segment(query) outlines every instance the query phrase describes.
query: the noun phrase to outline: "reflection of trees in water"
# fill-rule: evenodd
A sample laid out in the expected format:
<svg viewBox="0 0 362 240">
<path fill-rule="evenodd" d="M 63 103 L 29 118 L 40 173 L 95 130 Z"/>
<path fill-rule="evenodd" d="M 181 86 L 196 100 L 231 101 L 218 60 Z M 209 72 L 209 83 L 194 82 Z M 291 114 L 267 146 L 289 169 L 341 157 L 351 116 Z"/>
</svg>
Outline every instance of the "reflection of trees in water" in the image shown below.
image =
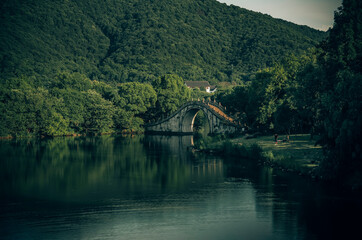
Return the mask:
<svg viewBox="0 0 362 240">
<path fill-rule="evenodd" d="M 253 188 L 246 188 L 247 191 L 237 196 L 241 198 L 249 193 L 255 201 L 256 217 L 262 221 L 271 221 L 273 231 L 304 239 L 338 238 L 349 239 L 359 228 L 357 219 L 362 213 L 361 200 L 333 191 L 328 191 L 317 183 L 309 181 L 293 174 L 282 173 L 272 169 L 258 166 L 256 162 L 239 159 L 226 159 L 194 153 L 186 150 L 191 139 L 185 137 L 147 136 L 125 137 L 102 136 L 96 137 L 59 138 L 48 140 L 20 140 L 4 141 L 0 143 L 0 196 L 10 197 L 20 195 L 29 198 L 51 199 L 65 201 L 90 199 L 95 200 L 103 198 L 111 199 L 120 198 L 124 195 L 145 196 L 149 193 L 180 192 L 191 189 L 197 184 L 203 188 L 213 182 L 222 183 L 225 177 L 230 181 L 245 181 Z"/>
<path fill-rule="evenodd" d="M 73 198 L 104 197 L 103 195 L 118 195 L 135 193 L 160 192 L 185 188 L 192 183 L 194 173 L 200 174 L 193 165 L 192 153 L 186 149 L 191 143 L 191 136 L 177 137 L 139 136 L 132 137 L 110 136 L 99 136 L 97 137 L 57 138 L 45 140 L 23 140 L 4 142 L 0 145 L 0 152 L 4 157 L 0 162 L 1 189 L 7 194 L 17 194 L 32 197 L 72 200 Z M 198 164 L 197 168 L 204 169 L 204 178 L 209 177 L 211 173 L 217 173 L 214 169 L 216 165 L 207 162 L 202 165 Z"/>
<path fill-rule="evenodd" d="M 61 196 L 65 198 L 80 195 L 88 190 L 89 186 L 97 184 L 99 180 L 113 170 L 114 164 L 114 160 L 112 156 L 119 154 L 113 150 L 113 138 L 106 137 L 83 138 L 85 137 L 73 138 L 57 138 L 45 140 L 22 140 L 15 143 L 1 144 L 1 152 L 8 150 L 6 153 L 6 160 L 0 162 L 2 175 L 4 174 L 8 177 L 5 182 L 9 186 L 3 186 L 10 191 L 31 196 L 48 196 L 57 198 Z"/>
</svg>

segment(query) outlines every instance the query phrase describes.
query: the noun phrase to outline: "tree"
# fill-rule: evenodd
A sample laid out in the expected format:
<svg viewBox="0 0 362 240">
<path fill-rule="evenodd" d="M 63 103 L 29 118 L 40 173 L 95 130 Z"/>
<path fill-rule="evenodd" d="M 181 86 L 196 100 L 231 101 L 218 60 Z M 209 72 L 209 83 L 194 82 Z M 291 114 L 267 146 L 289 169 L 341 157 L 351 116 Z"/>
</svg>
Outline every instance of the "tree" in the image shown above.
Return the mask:
<svg viewBox="0 0 362 240">
<path fill-rule="evenodd" d="M 64 105 L 62 100 L 53 96 L 45 88 L 33 88 L 28 85 L 21 85 L 17 88 L 8 90 L 2 94 L 3 100 L 1 104 L 2 111 L 4 114 L 1 118 L 1 135 L 4 136 L 8 135 L 15 136 L 35 135 L 40 136 L 57 136 L 65 134 L 68 129 L 68 122 L 59 111 Z"/>
<path fill-rule="evenodd" d="M 296 93 L 300 87 L 300 83 L 298 81 L 298 74 L 309 64 L 313 61 L 312 52 L 314 51 L 310 51 L 306 54 L 299 57 L 292 55 L 285 58 L 278 64 L 273 67 L 266 70 L 269 74 L 269 78 L 265 92 L 263 102 L 260 108 L 260 114 L 258 119 L 261 124 L 269 124 L 270 129 L 274 129 L 277 131 L 282 131 L 287 134 L 289 134 L 293 131 L 303 131 L 303 120 L 301 117 L 298 107 L 298 101 L 296 97 Z"/>
<path fill-rule="evenodd" d="M 113 118 L 115 111 L 112 102 L 106 100 L 102 98 L 100 94 L 93 90 L 88 90 L 87 92 L 83 92 L 85 103 L 84 122 L 83 120 L 82 126 L 86 134 L 87 133 L 102 133 L 111 131 L 113 127 Z"/>
<path fill-rule="evenodd" d="M 271 72 L 270 79 L 265 91 L 264 101 L 260 109 L 260 114 L 258 119 L 261 124 L 267 124 L 271 127 L 269 128 L 277 131 L 284 130 L 286 134 L 290 134 L 290 130 L 293 125 L 292 121 L 296 119 L 293 115 L 295 108 L 291 100 L 291 97 L 288 91 L 292 83 L 293 79 L 288 78 L 288 73 L 285 67 L 281 65 L 278 65 L 268 70 Z"/>
<path fill-rule="evenodd" d="M 120 97 L 119 101 L 117 105 L 122 108 L 133 113 L 133 114 L 138 115 L 145 113 L 149 108 L 154 106 L 156 102 L 157 96 L 155 91 L 151 85 L 146 83 L 128 82 L 130 83 L 123 83 L 118 86 L 118 92 Z"/>
<path fill-rule="evenodd" d="M 238 86 L 230 87 L 218 90 L 217 93 L 217 101 L 221 103 L 223 106 L 227 106 L 227 111 L 231 113 L 236 116 L 235 120 L 238 120 L 246 124 L 248 120 L 247 118 L 246 111 L 247 106 L 249 97 L 248 92 L 249 86 L 247 85 L 240 85 Z"/>
<path fill-rule="evenodd" d="M 92 81 L 84 75 L 76 72 L 76 73 L 63 72 L 58 74 L 54 77 L 50 83 L 50 88 L 67 89 L 73 89 L 79 91 L 86 91 L 92 88 Z"/>
<path fill-rule="evenodd" d="M 322 69 L 325 73 L 322 81 L 324 89 L 321 98 L 321 106 L 324 128 L 322 139 L 327 151 L 327 157 L 322 163 L 322 169 L 324 177 L 336 179 L 360 174 L 362 170 L 362 151 L 360 142 L 362 137 L 362 75 L 362 2 L 358 0 L 344 0 L 342 5 L 335 14 L 335 22 L 328 39 L 322 46 L 324 53 L 320 58 L 320 62 Z"/>
<path fill-rule="evenodd" d="M 132 82 L 128 83 L 123 83 L 118 86 L 118 91 L 119 97 L 115 103 L 118 108 L 115 118 L 116 125 L 118 129 L 128 129 L 141 130 L 141 126 L 144 122 L 144 120 L 148 121 L 148 116 L 146 113 L 150 108 L 154 107 L 157 99 L 157 96 L 155 91 L 151 85 L 146 83 L 141 83 Z"/>
<path fill-rule="evenodd" d="M 157 98 L 156 107 L 151 109 L 152 117 L 159 117 L 166 114 L 169 114 L 175 111 L 184 103 L 189 100 L 191 95 L 191 91 L 186 87 L 182 78 L 176 75 L 170 74 L 171 75 L 166 75 L 159 78 L 153 81 L 152 85 L 155 90 L 157 94 Z"/>
<path fill-rule="evenodd" d="M 318 51 L 312 51 L 309 56 L 310 60 L 301 71 L 298 72 L 296 78 L 297 87 L 291 90 L 294 92 L 292 94 L 295 99 L 297 109 L 301 122 L 301 128 L 303 132 L 310 132 L 312 137 L 316 134 L 319 134 L 322 130 L 323 126 L 321 114 L 321 96 L 324 88 L 322 79 L 324 73 L 317 61 L 317 56 L 321 54 L 321 49 L 314 49 Z"/>
<path fill-rule="evenodd" d="M 265 92 L 269 82 L 270 76 L 271 78 L 271 73 L 266 71 L 260 71 L 252 78 L 250 86 L 249 85 L 247 93 L 248 99 L 245 109 L 247 125 L 251 127 L 256 129 L 261 127 L 260 124 L 257 119 L 259 118 L 260 113 L 260 109 L 264 101 Z"/>
</svg>

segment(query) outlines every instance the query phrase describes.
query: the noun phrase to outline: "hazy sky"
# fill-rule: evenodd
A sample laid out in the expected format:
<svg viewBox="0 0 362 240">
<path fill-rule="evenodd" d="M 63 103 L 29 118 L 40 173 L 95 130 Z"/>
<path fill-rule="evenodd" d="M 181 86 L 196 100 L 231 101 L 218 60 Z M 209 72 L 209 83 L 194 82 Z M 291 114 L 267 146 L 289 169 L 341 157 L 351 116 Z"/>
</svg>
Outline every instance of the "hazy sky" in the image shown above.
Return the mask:
<svg viewBox="0 0 362 240">
<path fill-rule="evenodd" d="M 307 25 L 314 28 L 321 30 L 327 30 L 328 28 L 333 26 L 334 18 L 334 11 L 342 4 L 342 0 L 217 0 L 220 2 L 225 3 L 229 5 L 231 4 L 245 8 L 254 11 L 268 14 L 275 18 L 279 18 L 302 25 Z"/>
</svg>

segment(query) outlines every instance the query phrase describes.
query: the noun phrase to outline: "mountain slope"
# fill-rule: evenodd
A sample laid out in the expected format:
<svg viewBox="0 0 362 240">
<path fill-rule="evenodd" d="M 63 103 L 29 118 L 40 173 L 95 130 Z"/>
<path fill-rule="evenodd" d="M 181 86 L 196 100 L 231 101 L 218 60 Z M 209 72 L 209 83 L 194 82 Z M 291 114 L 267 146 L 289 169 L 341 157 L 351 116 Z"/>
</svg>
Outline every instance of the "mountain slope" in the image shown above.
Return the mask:
<svg viewBox="0 0 362 240">
<path fill-rule="evenodd" d="M 80 0 L 75 1 L 63 0 L 8 0 L 1 5 L 0 46 L 0 66 L 2 78 L 24 75 L 34 75 L 47 79 L 62 71 L 75 71 L 83 73 L 93 79 L 121 82 L 132 81 L 149 81 L 165 73 L 175 73 L 188 80 L 233 81 L 241 78 L 242 74 L 247 74 L 269 66 L 273 63 L 289 53 L 299 54 L 316 44 L 325 37 L 325 33 L 304 26 L 300 26 L 262 14 L 219 3 L 215 0 L 152 0 L 148 1 L 136 0 L 96 0 L 92 1 Z"/>
</svg>

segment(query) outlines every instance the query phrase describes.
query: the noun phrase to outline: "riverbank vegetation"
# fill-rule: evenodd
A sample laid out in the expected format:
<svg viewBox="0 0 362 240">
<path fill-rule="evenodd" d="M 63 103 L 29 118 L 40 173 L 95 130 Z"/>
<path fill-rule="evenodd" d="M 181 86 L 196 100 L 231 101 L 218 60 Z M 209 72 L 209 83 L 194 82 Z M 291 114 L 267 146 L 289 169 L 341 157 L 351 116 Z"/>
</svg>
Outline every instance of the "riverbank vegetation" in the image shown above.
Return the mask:
<svg viewBox="0 0 362 240">
<path fill-rule="evenodd" d="M 136 132 L 143 131 L 142 125 L 148 121 L 153 120 L 175 110 L 191 97 L 191 92 L 184 84 L 182 79 L 175 75 L 166 75 L 156 80 L 152 84 L 132 82 L 113 85 L 89 79 L 80 73 L 68 74 L 64 73 L 57 76 L 48 87 L 37 85 L 32 79 L 24 78 L 11 79 L 0 83 L 0 94 L 1 98 L 0 109 L 2 113 L 0 117 L 0 136 L 6 137 L 27 136 L 42 136 L 47 137 L 67 135 L 92 134 L 120 132 Z"/>
<path fill-rule="evenodd" d="M 287 141 L 287 135 L 280 136 L 280 140 L 276 143 L 273 136 L 264 136 L 252 137 L 249 135 L 230 139 L 225 137 L 209 137 L 207 138 L 196 136 L 195 143 L 195 148 L 199 151 L 226 156 L 229 159 L 235 161 L 235 156 L 238 159 L 243 158 L 247 158 L 272 167 L 278 168 L 283 171 L 291 172 L 295 172 L 301 175 L 307 175 L 313 178 L 320 178 L 318 168 L 323 158 L 323 150 L 321 146 L 316 144 L 316 140 L 311 139 L 310 134 L 298 134 L 294 135 L 290 135 Z"/>
</svg>

